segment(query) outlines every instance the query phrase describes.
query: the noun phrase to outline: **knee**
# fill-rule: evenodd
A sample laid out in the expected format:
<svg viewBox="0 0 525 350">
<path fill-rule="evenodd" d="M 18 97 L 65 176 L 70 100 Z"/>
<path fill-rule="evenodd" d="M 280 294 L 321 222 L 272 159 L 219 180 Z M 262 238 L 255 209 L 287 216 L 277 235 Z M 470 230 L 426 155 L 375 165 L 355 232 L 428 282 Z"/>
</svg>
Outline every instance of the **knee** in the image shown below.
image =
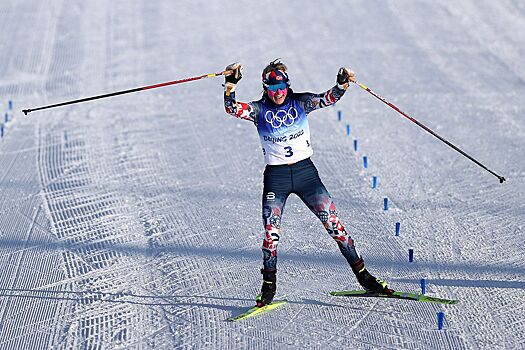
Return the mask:
<svg viewBox="0 0 525 350">
<path fill-rule="evenodd" d="M 271 225 L 266 225 L 266 228 L 263 241 L 263 245 L 262 246 L 263 250 L 268 250 L 272 251 L 276 249 L 279 242 L 281 231 L 280 229 L 276 228 Z"/>
<path fill-rule="evenodd" d="M 328 220 L 324 223 L 324 227 L 325 227 L 329 234 L 338 236 L 341 235 L 346 235 L 346 232 L 344 227 L 339 218 L 336 214 L 330 214 Z"/>
</svg>

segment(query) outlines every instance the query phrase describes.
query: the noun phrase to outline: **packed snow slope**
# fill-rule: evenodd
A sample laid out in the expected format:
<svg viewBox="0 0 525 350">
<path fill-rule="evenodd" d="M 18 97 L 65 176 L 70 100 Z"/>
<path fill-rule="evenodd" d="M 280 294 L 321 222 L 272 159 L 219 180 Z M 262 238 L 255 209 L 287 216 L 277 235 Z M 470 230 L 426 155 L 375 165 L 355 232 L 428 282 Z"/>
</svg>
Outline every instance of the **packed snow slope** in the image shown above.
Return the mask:
<svg viewBox="0 0 525 350">
<path fill-rule="evenodd" d="M 525 258 L 523 253 L 525 222 L 525 3 L 521 1 L 343 1 L 313 4 L 297 0 L 275 3 L 267 2 L 96 0 L 7 0 L 0 3 L 0 106 L 3 117 L 9 99 L 15 106 L 0 143 L 0 349 L 521 349 L 525 348 Z M 244 77 L 237 87 L 238 100 L 251 101 L 261 96 L 260 73 L 266 64 L 279 56 L 288 65 L 294 91 L 323 92 L 333 86 L 338 68 L 345 65 L 355 70 L 359 80 L 505 178 L 505 184 L 354 84 L 335 108 L 327 108 L 310 114 L 314 161 L 369 269 L 399 291 L 419 291 L 419 279 L 427 277 L 429 295 L 460 299 L 459 305 L 448 306 L 382 299 L 347 299 L 328 296 L 329 291 L 359 288 L 337 247 L 312 213 L 293 195 L 287 203 L 279 252 L 278 297 L 291 303 L 270 313 L 238 323 L 225 321 L 252 306 L 261 284 L 262 240 L 261 203 L 263 159 L 254 126 L 224 113 L 220 77 L 32 113 L 24 117 L 22 109 L 215 72 L 238 60 L 244 64 Z M 445 312 L 444 330 L 437 330 L 436 313 Z M 414 263 L 407 263 L 408 249 L 414 249 Z M 383 211 L 383 197 L 389 197 L 390 210 Z M 394 235 L 395 222 L 401 222 L 400 237 Z M 372 189 L 372 176 L 378 177 L 378 189 Z M 363 168 L 362 157 L 367 155 L 368 169 Z"/>
</svg>

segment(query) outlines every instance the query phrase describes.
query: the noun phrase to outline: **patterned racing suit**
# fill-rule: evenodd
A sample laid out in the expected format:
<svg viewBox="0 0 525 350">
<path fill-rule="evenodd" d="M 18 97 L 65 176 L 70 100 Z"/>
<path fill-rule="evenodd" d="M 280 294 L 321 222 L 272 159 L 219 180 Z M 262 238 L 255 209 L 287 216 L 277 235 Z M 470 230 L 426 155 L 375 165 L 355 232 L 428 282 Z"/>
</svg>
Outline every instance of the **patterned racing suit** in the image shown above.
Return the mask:
<svg viewBox="0 0 525 350">
<path fill-rule="evenodd" d="M 346 91 L 336 85 L 323 94 L 305 93 L 294 93 L 290 88 L 283 104 L 277 105 L 264 95 L 260 100 L 246 103 L 236 101 L 235 92 L 226 90 L 224 97 L 225 110 L 230 115 L 253 122 L 258 131 L 266 164 L 264 175 L 264 185 L 262 201 L 262 217 L 264 226 L 263 253 L 263 271 L 275 271 L 277 262 L 277 248 L 281 234 L 281 221 L 286 201 L 291 192 L 296 194 L 319 219 L 329 234 L 337 243 L 341 252 L 354 271 L 362 268 L 365 264 L 355 248 L 354 241 L 347 233 L 338 216 L 336 208 L 329 193 L 324 186 L 310 157 L 313 153 L 310 141 L 310 135 L 307 115 L 311 112 L 336 103 Z"/>
</svg>

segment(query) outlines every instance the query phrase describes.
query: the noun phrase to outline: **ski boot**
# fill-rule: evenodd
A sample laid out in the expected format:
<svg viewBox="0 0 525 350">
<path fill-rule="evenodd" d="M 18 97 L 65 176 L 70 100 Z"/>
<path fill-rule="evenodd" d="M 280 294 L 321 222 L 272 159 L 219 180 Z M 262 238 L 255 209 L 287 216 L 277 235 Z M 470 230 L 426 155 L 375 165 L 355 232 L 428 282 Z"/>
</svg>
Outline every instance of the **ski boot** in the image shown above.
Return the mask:
<svg viewBox="0 0 525 350">
<path fill-rule="evenodd" d="M 394 291 L 387 286 L 387 282 L 376 278 L 369 273 L 363 266 L 362 269 L 358 271 L 354 270 L 354 272 L 360 285 L 368 292 L 386 294 L 392 294 Z"/>
<path fill-rule="evenodd" d="M 263 275 L 263 282 L 260 294 L 256 296 L 256 306 L 262 307 L 271 303 L 273 299 L 276 292 L 276 270 L 272 270 L 268 271 L 261 268 L 261 272 Z"/>
</svg>

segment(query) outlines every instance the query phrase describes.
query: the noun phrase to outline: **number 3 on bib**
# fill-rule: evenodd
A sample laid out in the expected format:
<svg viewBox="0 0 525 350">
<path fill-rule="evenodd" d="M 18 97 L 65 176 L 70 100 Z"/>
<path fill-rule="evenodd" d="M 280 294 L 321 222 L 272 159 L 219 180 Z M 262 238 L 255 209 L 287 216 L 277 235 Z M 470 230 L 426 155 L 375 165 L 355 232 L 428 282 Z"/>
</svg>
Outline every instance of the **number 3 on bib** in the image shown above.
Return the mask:
<svg viewBox="0 0 525 350">
<path fill-rule="evenodd" d="M 293 154 L 292 147 L 288 146 L 283 148 L 288 152 L 285 155 L 285 157 L 289 157 L 293 156 Z"/>
</svg>

